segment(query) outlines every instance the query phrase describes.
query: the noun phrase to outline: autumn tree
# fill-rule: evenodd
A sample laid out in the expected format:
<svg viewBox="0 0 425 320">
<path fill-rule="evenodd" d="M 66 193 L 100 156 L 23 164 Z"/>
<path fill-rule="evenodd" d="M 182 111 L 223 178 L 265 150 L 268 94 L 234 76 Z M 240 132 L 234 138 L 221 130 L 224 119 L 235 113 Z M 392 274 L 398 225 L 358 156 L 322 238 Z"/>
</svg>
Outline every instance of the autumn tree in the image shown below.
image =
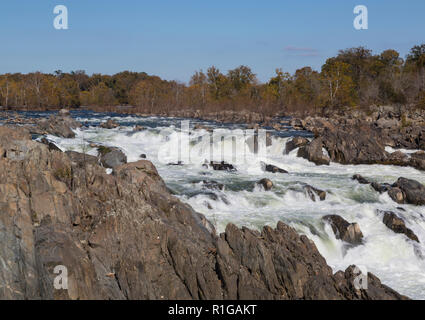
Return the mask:
<svg viewBox="0 0 425 320">
<path fill-rule="evenodd" d="M 303 67 L 290 74 L 279 69 L 266 83 L 259 83 L 253 71 L 247 66 L 241 65 L 224 73 L 214 66 L 210 67 L 205 73 L 201 70 L 194 73 L 187 85 L 178 81 L 169 81 L 141 72 L 124 71 L 113 75 L 97 74 L 88 75 L 82 70 L 67 72 L 57 70 L 51 74 L 36 72 L 27 74 L 11 73 L 0 75 L 0 105 L 6 108 L 44 109 L 65 107 L 74 108 L 82 106 L 98 107 L 98 110 L 112 110 L 117 106 L 128 106 L 134 112 L 144 112 L 166 114 L 179 110 L 201 110 L 205 112 L 227 110 L 239 111 L 250 110 L 269 115 L 288 112 L 318 112 L 322 107 L 361 106 L 368 107 L 372 105 L 391 104 L 402 104 L 425 107 L 425 44 L 413 46 L 404 61 L 397 51 L 390 49 L 377 54 L 364 47 L 351 48 L 339 51 L 338 55 L 328 59 L 319 72 L 309 67 Z"/>
<path fill-rule="evenodd" d="M 421 44 L 413 47 L 407 57 L 406 62 L 406 70 L 410 73 L 411 77 L 411 94 L 416 96 L 417 101 L 421 106 L 425 107 L 425 44 Z"/>
<path fill-rule="evenodd" d="M 192 96 L 189 100 L 192 105 L 204 107 L 207 103 L 208 81 L 207 77 L 204 72 L 201 69 L 200 71 L 196 71 L 194 75 L 192 76 L 190 82 L 189 81 L 190 88 L 189 86 L 189 91 L 188 93 Z"/>
<path fill-rule="evenodd" d="M 242 91 L 251 85 L 255 83 L 256 79 L 256 76 L 249 67 L 241 65 L 237 68 L 228 71 L 228 75 L 227 76 L 232 86 L 232 89 L 237 93 L 241 92 Z"/>
<path fill-rule="evenodd" d="M 354 95 L 354 82 L 352 76 L 350 65 L 346 63 L 333 59 L 328 59 L 326 63 L 322 68 L 322 78 L 323 84 L 322 93 L 324 105 L 332 107 L 339 106 L 352 105 L 355 99 Z"/>
</svg>

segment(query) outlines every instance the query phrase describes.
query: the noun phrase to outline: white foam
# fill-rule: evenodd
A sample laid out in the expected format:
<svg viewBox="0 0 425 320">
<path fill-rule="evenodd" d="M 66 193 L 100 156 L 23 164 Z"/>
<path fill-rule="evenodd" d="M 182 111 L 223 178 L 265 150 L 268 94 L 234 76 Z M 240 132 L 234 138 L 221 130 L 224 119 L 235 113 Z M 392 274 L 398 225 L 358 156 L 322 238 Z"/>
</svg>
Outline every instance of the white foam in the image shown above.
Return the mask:
<svg viewBox="0 0 425 320">
<path fill-rule="evenodd" d="M 129 161 L 138 161 L 143 152 L 157 167 L 159 172 L 170 188 L 181 194 L 180 198 L 212 221 L 221 233 L 229 222 L 242 226 L 260 229 L 265 225 L 275 226 L 279 220 L 286 222 L 313 240 L 320 251 L 334 271 L 343 270 L 352 264 L 366 266 L 369 271 L 377 275 L 387 285 L 413 298 L 425 299 L 425 263 L 419 253 L 425 254 L 425 208 L 408 205 L 397 205 L 385 194 L 380 195 L 367 185 L 361 185 L 351 179 L 353 174 L 360 174 L 375 181 L 392 183 L 401 176 L 425 183 L 425 173 L 413 168 L 377 165 L 343 165 L 332 163 L 328 166 L 318 166 L 304 159 L 296 157 L 297 150 L 293 150 L 289 155 L 284 155 L 285 144 L 288 139 L 272 137 L 273 145 L 267 148 L 268 156 L 261 158 L 246 150 L 246 141 L 242 138 L 235 140 L 236 155 L 245 154 L 246 159 L 233 159 L 233 140 L 225 140 L 223 149 L 227 162 L 236 163 L 238 171 L 234 173 L 214 171 L 202 168 L 202 163 L 209 158 L 211 148 L 209 142 L 196 140 L 206 131 L 198 130 L 191 135 L 190 160 L 183 157 L 184 166 L 169 166 L 158 160 L 158 151 L 163 152 L 169 162 L 177 161 L 179 130 L 172 126 L 168 127 L 168 136 L 160 135 L 159 131 L 165 126 L 133 133 L 131 126 L 110 130 L 93 127 L 84 130 L 76 129 L 76 139 L 64 139 L 48 136 L 63 149 L 81 151 L 95 155 L 97 150 L 88 146 L 93 143 L 120 147 L 126 154 Z M 321 217 L 330 214 L 338 214 L 350 222 L 358 222 L 365 237 L 364 244 L 350 249 L 335 237 L 330 227 L 321 221 Z M 414 243 L 403 235 L 395 234 L 383 224 L 381 215 L 377 214 L 378 209 L 398 212 L 419 238 L 420 244 Z M 202 186 L 191 181 L 204 179 L 218 181 L 226 185 L 225 191 L 214 191 L 218 196 L 218 200 L 213 200 L 207 195 L 188 196 L 189 192 L 201 190 Z M 313 203 L 302 190 L 303 184 L 309 184 L 317 188 L 327 191 L 327 200 Z M 291 174 L 275 174 L 262 172 L 261 161 L 286 169 Z M 265 177 L 271 179 L 275 185 L 271 193 L 255 186 L 255 182 Z M 114 118 L 131 123 L 137 122 L 138 117 Z M 212 146 L 213 154 L 219 154 L 223 147 L 218 144 Z M 405 212 L 397 211 L 397 207 L 404 207 Z M 160 121 L 164 120 L 151 117 L 150 121 Z M 99 119 L 87 119 L 87 121 L 99 121 Z M 408 154 L 413 150 L 402 150 Z"/>
</svg>

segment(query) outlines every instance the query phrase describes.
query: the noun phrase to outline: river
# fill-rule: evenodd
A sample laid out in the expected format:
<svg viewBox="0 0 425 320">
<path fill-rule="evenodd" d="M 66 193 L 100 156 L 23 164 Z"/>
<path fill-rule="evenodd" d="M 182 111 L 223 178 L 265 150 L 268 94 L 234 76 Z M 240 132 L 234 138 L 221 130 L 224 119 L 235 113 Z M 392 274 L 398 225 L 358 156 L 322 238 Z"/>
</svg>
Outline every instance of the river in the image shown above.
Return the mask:
<svg viewBox="0 0 425 320">
<path fill-rule="evenodd" d="M 200 138 L 210 133 L 205 130 L 191 130 L 189 138 L 190 160 L 182 155 L 183 165 L 167 165 L 168 162 L 176 162 L 179 151 L 179 137 L 182 119 L 154 117 L 139 117 L 126 115 L 81 111 L 72 113 L 73 117 L 85 124 L 83 128 L 76 130 L 76 139 L 64 139 L 48 135 L 62 150 L 73 150 L 96 155 L 97 151 L 90 144 L 120 147 L 126 154 L 129 162 L 141 160 L 141 153 L 154 163 L 169 188 L 182 200 L 204 215 L 222 232 L 228 223 L 260 229 L 265 225 L 275 226 L 280 219 L 311 239 L 334 271 L 343 270 L 353 264 L 378 276 L 383 283 L 412 298 L 425 300 L 425 207 L 395 204 L 387 194 L 379 194 L 368 185 L 361 185 L 350 178 L 356 173 L 374 181 L 392 183 L 402 176 L 425 183 L 425 173 L 412 168 L 380 165 L 342 165 L 333 163 L 329 166 L 318 166 L 304 159 L 296 157 L 297 150 L 284 155 L 285 143 L 295 135 L 311 137 L 311 133 L 295 131 L 288 127 L 283 131 L 268 130 L 272 135 L 272 143 L 260 157 L 247 147 L 246 137 L 242 136 L 232 139 L 229 129 L 246 129 L 243 125 L 230 124 L 226 125 L 190 119 L 190 127 L 199 124 L 213 129 L 225 128 L 224 139 L 213 144 Z M 358 223 L 364 235 L 363 245 L 352 247 L 335 238 L 330 226 L 322 222 L 321 216 L 337 213 L 348 221 Z M 402 216 L 408 226 L 419 238 L 420 244 L 407 239 L 405 235 L 394 233 L 383 224 L 381 214 L 376 210 L 391 210 Z M 215 157 L 220 150 L 233 161 L 237 168 L 236 172 L 215 171 L 202 166 L 205 160 L 223 160 Z M 305 183 L 328 192 L 325 201 L 312 201 L 302 189 Z M 279 174 L 267 173 L 262 170 L 263 163 L 269 163 L 287 170 L 290 174 Z M 268 178 L 274 182 L 274 188 L 270 191 L 265 191 L 255 183 L 262 178 Z M 224 185 L 224 190 L 207 190 L 202 180 L 212 180 Z M 112 118 L 122 126 L 115 129 L 101 129 L 98 124 Z M 147 130 L 132 132 L 135 125 L 143 126 Z M 47 113 L 33 113 L 28 116 L 45 116 Z M 213 159 L 209 158 L 213 149 Z"/>
</svg>

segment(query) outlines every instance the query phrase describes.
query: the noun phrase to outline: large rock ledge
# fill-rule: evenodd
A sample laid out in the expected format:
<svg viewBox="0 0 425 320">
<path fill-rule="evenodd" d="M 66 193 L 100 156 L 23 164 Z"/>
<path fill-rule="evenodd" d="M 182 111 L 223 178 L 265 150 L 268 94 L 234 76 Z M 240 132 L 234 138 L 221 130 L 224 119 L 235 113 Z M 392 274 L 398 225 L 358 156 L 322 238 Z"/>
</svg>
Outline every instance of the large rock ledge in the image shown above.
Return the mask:
<svg viewBox="0 0 425 320">
<path fill-rule="evenodd" d="M 425 110 L 413 110 L 407 107 L 386 106 L 388 107 L 372 107 L 369 114 L 363 111 L 342 110 L 326 113 L 321 117 L 307 117 L 303 119 L 293 119 L 289 122 L 297 129 L 309 130 L 315 134 L 315 139 L 300 149 L 298 156 L 303 157 L 319 165 L 328 164 L 329 161 L 345 164 L 377 164 L 403 166 L 409 166 L 424 171 L 425 167 L 425 116 Z M 400 151 L 390 153 L 385 150 L 386 147 L 401 149 L 423 150 L 408 155 Z M 323 161 L 321 151 L 322 146 L 327 151 L 330 159 Z"/>
<path fill-rule="evenodd" d="M 145 160 L 116 167 L 111 175 L 106 174 L 104 169 L 93 161 L 84 161 L 85 157 L 73 157 L 32 140 L 26 130 L 0 126 L 0 299 L 401 299 L 405 298 L 383 284 L 372 274 L 368 274 L 368 290 L 355 290 L 353 283 L 354 278 L 353 267 L 334 274 L 311 240 L 304 236 L 300 236 L 288 226 L 280 222 L 275 229 L 266 227 L 260 232 L 228 225 L 225 232 L 218 236 L 210 223 L 202 216 L 170 194 L 151 162 Z M 56 290 L 53 286 L 55 275 L 53 269 L 58 265 L 66 265 L 69 275 L 69 290 Z"/>
</svg>

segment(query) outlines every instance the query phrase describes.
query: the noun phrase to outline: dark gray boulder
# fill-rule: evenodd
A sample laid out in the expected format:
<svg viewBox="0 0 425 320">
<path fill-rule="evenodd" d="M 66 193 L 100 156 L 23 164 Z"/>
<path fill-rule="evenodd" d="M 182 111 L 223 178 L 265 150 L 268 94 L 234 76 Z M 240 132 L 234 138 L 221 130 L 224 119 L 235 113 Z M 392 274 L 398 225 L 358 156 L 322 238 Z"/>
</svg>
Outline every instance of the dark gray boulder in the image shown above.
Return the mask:
<svg viewBox="0 0 425 320">
<path fill-rule="evenodd" d="M 370 181 L 369 181 L 362 176 L 358 174 L 354 174 L 356 175 L 353 175 L 352 179 L 357 181 L 361 184 L 370 184 Z"/>
<path fill-rule="evenodd" d="M 378 132 L 366 125 L 361 126 L 342 126 L 335 128 L 325 128 L 321 137 L 325 148 L 328 152 L 332 161 L 344 164 L 367 164 L 384 163 L 389 154 L 385 151 L 385 146 L 381 143 L 381 139 Z"/>
<path fill-rule="evenodd" d="M 393 212 L 389 211 L 382 211 L 378 210 L 378 213 L 383 214 L 383 223 L 390 229 L 396 233 L 404 234 L 410 239 L 419 243 L 419 239 L 418 238 L 411 229 L 407 228 L 404 221 Z"/>
<path fill-rule="evenodd" d="M 285 154 L 289 154 L 291 151 L 304 146 L 308 144 L 309 142 L 309 140 L 303 137 L 294 137 L 294 138 L 286 143 L 285 150 Z"/>
<path fill-rule="evenodd" d="M 106 168 L 114 168 L 123 164 L 127 163 L 127 158 L 123 151 L 121 149 L 114 147 L 104 147 L 102 146 L 98 148 L 98 154 L 99 162 Z"/>
<path fill-rule="evenodd" d="M 236 171 L 236 167 L 223 161 L 219 162 L 217 162 L 211 161 L 209 165 L 209 166 L 213 168 L 213 170 L 220 171 Z"/>
<path fill-rule="evenodd" d="M 57 136 L 67 138 L 74 138 L 75 134 L 73 130 L 82 127 L 81 123 L 68 116 L 58 116 L 52 115 L 51 117 L 38 120 L 36 120 L 34 130 L 38 132 L 51 134 Z"/>
<path fill-rule="evenodd" d="M 371 185 L 374 190 L 380 193 L 383 193 L 388 191 L 392 188 L 391 184 L 386 183 L 382 183 L 372 182 Z"/>
<path fill-rule="evenodd" d="M 285 170 L 274 165 L 268 164 L 264 164 L 264 171 L 274 173 L 287 173 L 289 172 Z"/>
<path fill-rule="evenodd" d="M 397 181 L 392 187 L 399 188 L 403 193 L 403 202 L 398 203 L 405 203 L 417 205 L 425 205 L 425 186 L 419 182 L 415 180 L 408 179 L 400 177 Z"/>
</svg>

